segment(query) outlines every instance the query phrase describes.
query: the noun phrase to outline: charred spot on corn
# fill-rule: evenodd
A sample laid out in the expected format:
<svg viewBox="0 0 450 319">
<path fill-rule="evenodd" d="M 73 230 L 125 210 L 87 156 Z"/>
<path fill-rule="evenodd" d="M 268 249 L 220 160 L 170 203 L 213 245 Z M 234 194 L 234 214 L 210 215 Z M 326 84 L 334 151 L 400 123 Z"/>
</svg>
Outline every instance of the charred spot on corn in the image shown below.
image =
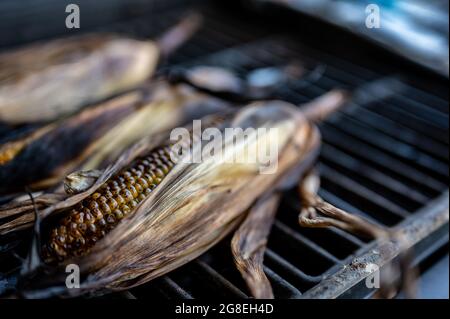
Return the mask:
<svg viewBox="0 0 450 319">
<path fill-rule="evenodd" d="M 137 159 L 127 167 L 112 177 L 95 192 L 82 201 L 69 211 L 67 215 L 51 230 L 48 239 L 43 247 L 44 258 L 48 263 L 62 261 L 71 257 L 78 257 L 87 254 L 92 247 L 109 232 L 124 218 L 156 188 L 171 170 L 175 164 L 170 146 L 163 146 L 154 150 L 147 156 Z"/>
</svg>

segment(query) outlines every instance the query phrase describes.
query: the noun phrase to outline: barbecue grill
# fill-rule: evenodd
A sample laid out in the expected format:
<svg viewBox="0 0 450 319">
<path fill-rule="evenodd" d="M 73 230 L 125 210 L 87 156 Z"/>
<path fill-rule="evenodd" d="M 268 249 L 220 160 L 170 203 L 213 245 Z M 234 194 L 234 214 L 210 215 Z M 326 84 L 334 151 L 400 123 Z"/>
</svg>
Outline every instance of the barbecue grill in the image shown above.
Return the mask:
<svg viewBox="0 0 450 319">
<path fill-rule="evenodd" d="M 270 12 L 250 10 L 241 3 L 211 3 L 207 1 L 77 1 L 81 9 L 81 29 L 68 31 L 63 24 L 65 1 L 48 0 L 44 1 L 3 1 L 0 5 L 1 48 L 5 49 L 34 40 L 60 36 L 70 33 L 93 31 L 114 31 L 143 38 L 155 35 L 176 21 L 187 8 L 199 8 L 205 15 L 204 26 L 198 34 L 163 64 L 160 71 L 195 65 L 220 65 L 243 75 L 256 68 L 280 65 L 287 61 L 301 61 L 308 75 L 277 89 L 275 97 L 300 105 L 334 88 L 345 88 L 356 92 L 350 105 L 320 125 L 324 140 L 319 163 L 322 197 L 336 206 L 380 224 L 401 229 L 414 253 L 414 265 L 429 265 L 448 248 L 448 142 L 448 79 L 378 48 L 363 39 L 309 17 L 296 15 L 282 8 L 274 8 Z M 273 286 L 275 298 L 367 298 L 375 292 L 364 284 L 367 264 L 373 263 L 382 267 L 399 256 L 400 244 L 392 242 L 381 245 L 336 229 L 303 229 L 297 221 L 300 205 L 295 189 L 285 194 L 269 239 L 264 269 Z M 248 298 L 245 284 L 232 262 L 229 237 L 194 261 L 156 280 L 123 293 L 108 294 L 105 298 L 152 298 L 156 300 L 215 297 Z M 18 263 L 14 256 L 2 255 L 2 265 Z M 27 28 L 31 22 L 37 27 Z"/>
</svg>

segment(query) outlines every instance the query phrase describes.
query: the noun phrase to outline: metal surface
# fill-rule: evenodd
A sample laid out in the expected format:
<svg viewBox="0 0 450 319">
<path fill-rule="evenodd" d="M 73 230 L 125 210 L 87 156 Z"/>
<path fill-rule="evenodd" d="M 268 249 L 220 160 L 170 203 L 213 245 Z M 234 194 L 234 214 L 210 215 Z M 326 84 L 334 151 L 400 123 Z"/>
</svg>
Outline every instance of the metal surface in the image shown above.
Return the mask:
<svg viewBox="0 0 450 319">
<path fill-rule="evenodd" d="M 447 0 L 398 0 L 394 1 L 378 0 L 362 0 L 358 1 L 336 0 L 247 0 L 261 10 L 271 11 L 280 7 L 307 14 L 346 29 L 348 32 L 352 32 L 372 41 L 402 56 L 448 77 L 449 73 L 448 36 L 449 24 L 448 19 L 449 5 Z"/>
<path fill-rule="evenodd" d="M 262 67 L 281 65 L 289 61 L 300 61 L 307 71 L 307 76 L 282 87 L 276 91 L 275 97 L 300 105 L 334 88 L 345 88 L 359 92 L 347 108 L 333 116 L 320 127 L 324 142 L 318 167 L 322 177 L 321 197 L 333 204 L 350 212 L 366 217 L 379 224 L 401 228 L 407 235 L 409 245 L 415 248 L 418 262 L 448 242 L 448 93 L 446 80 L 433 78 L 429 81 L 412 73 L 404 73 L 394 62 L 380 63 L 380 58 L 366 55 L 352 46 L 351 55 L 335 52 L 334 47 L 327 50 L 311 48 L 289 30 L 278 26 L 276 30 L 252 15 L 236 15 L 221 8 L 207 7 L 204 27 L 191 41 L 165 63 L 164 67 L 206 64 L 227 67 L 244 76 L 250 71 Z M 395 243 L 375 243 L 335 229 L 301 229 L 298 224 L 299 203 L 295 189 L 285 194 L 269 239 L 265 260 L 265 270 L 273 286 L 276 298 L 349 298 L 366 297 L 370 293 L 362 283 L 368 274 L 363 267 L 368 261 L 383 265 L 399 253 Z M 248 294 L 245 284 L 233 264 L 228 238 L 196 260 L 156 280 L 122 294 L 110 295 L 119 298 L 150 298 L 155 301 L 177 298 L 209 298 L 213 297 L 246 298 Z M 152 20 L 145 16 L 121 21 L 101 28 L 110 31 L 118 30 L 143 37 L 154 35 L 177 19 L 181 10 L 171 10 L 164 19 Z"/>
<path fill-rule="evenodd" d="M 397 228 L 404 237 L 404 242 L 392 241 L 376 243 L 366 247 L 365 252 L 355 258 L 341 270 L 326 279 L 302 296 L 305 298 L 335 298 L 349 296 L 355 296 L 355 291 L 362 296 L 368 295 L 372 290 L 364 286 L 363 279 L 370 275 L 374 271 L 371 265 L 375 265 L 381 268 L 396 257 L 405 249 L 409 249 L 415 247 L 415 253 L 419 255 L 425 247 L 420 247 L 420 242 L 424 240 L 429 236 L 445 235 L 445 231 L 448 230 L 449 211 L 448 204 L 449 199 L 448 192 L 436 201 L 428 205 L 418 212 L 401 223 Z"/>
</svg>

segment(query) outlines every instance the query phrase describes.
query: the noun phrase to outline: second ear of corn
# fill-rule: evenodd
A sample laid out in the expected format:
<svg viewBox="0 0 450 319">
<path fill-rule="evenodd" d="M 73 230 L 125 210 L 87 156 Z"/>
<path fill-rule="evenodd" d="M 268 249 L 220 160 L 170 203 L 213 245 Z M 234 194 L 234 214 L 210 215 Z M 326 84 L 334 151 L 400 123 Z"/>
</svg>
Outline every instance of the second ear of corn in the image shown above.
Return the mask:
<svg viewBox="0 0 450 319">
<path fill-rule="evenodd" d="M 131 88 L 142 82 L 151 75 L 157 63 L 159 55 L 158 48 L 154 43 L 140 41 L 105 34 L 101 35 L 89 35 L 58 40 L 42 44 L 37 44 L 12 52 L 5 53 L 0 56 L 1 71 L 0 76 L 0 120 L 7 123 L 16 124 L 47 121 L 56 119 L 62 116 L 76 112 L 83 106 Z"/>
<path fill-rule="evenodd" d="M 170 54 L 191 37 L 201 24 L 201 16 L 193 12 L 173 26 L 156 41 L 143 41 L 119 35 L 98 33 L 71 37 L 33 44 L 8 52 L 0 54 L 0 122 L 12 125 L 20 124 L 52 121 L 77 112 L 83 107 L 136 87 L 151 77 L 161 57 Z"/>
</svg>

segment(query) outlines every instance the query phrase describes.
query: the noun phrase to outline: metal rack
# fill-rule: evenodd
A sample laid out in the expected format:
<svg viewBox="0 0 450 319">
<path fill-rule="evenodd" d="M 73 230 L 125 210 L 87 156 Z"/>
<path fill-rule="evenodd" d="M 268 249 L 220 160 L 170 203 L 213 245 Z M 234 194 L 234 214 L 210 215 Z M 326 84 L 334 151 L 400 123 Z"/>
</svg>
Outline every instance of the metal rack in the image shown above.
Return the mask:
<svg viewBox="0 0 450 319">
<path fill-rule="evenodd" d="M 321 196 L 329 202 L 350 212 L 364 216 L 382 225 L 399 227 L 409 234 L 411 246 L 415 246 L 418 263 L 448 241 L 448 93 L 445 80 L 433 80 L 433 89 L 417 76 L 400 73 L 392 64 L 379 67 L 379 61 L 369 57 L 362 58 L 363 64 L 339 54 L 309 47 L 289 32 L 270 31 L 267 26 L 247 23 L 208 6 L 204 28 L 191 41 L 165 63 L 163 67 L 186 66 L 201 64 L 218 65 L 232 69 L 241 74 L 260 67 L 279 65 L 288 61 L 301 61 L 307 71 L 307 76 L 279 89 L 276 93 L 278 98 L 300 105 L 334 88 L 344 88 L 358 92 L 349 107 L 336 114 L 320 126 L 323 137 L 323 147 L 318 165 L 322 180 Z M 335 229 L 303 229 L 298 226 L 299 203 L 294 189 L 284 195 L 269 241 L 265 259 L 265 270 L 272 284 L 277 298 L 364 297 L 372 293 L 360 285 L 365 275 L 356 265 L 363 265 L 369 260 L 383 265 L 397 255 L 399 249 L 394 245 L 376 248 L 375 243 Z M 248 297 L 247 289 L 232 261 L 228 238 L 196 260 L 154 281 L 126 292 L 107 296 L 122 298 L 149 298 L 160 300 L 175 298 Z M 179 11 L 170 11 L 164 20 L 150 21 L 145 17 L 127 19 L 100 29 L 122 32 L 144 37 L 152 36 L 179 17 Z"/>
</svg>

